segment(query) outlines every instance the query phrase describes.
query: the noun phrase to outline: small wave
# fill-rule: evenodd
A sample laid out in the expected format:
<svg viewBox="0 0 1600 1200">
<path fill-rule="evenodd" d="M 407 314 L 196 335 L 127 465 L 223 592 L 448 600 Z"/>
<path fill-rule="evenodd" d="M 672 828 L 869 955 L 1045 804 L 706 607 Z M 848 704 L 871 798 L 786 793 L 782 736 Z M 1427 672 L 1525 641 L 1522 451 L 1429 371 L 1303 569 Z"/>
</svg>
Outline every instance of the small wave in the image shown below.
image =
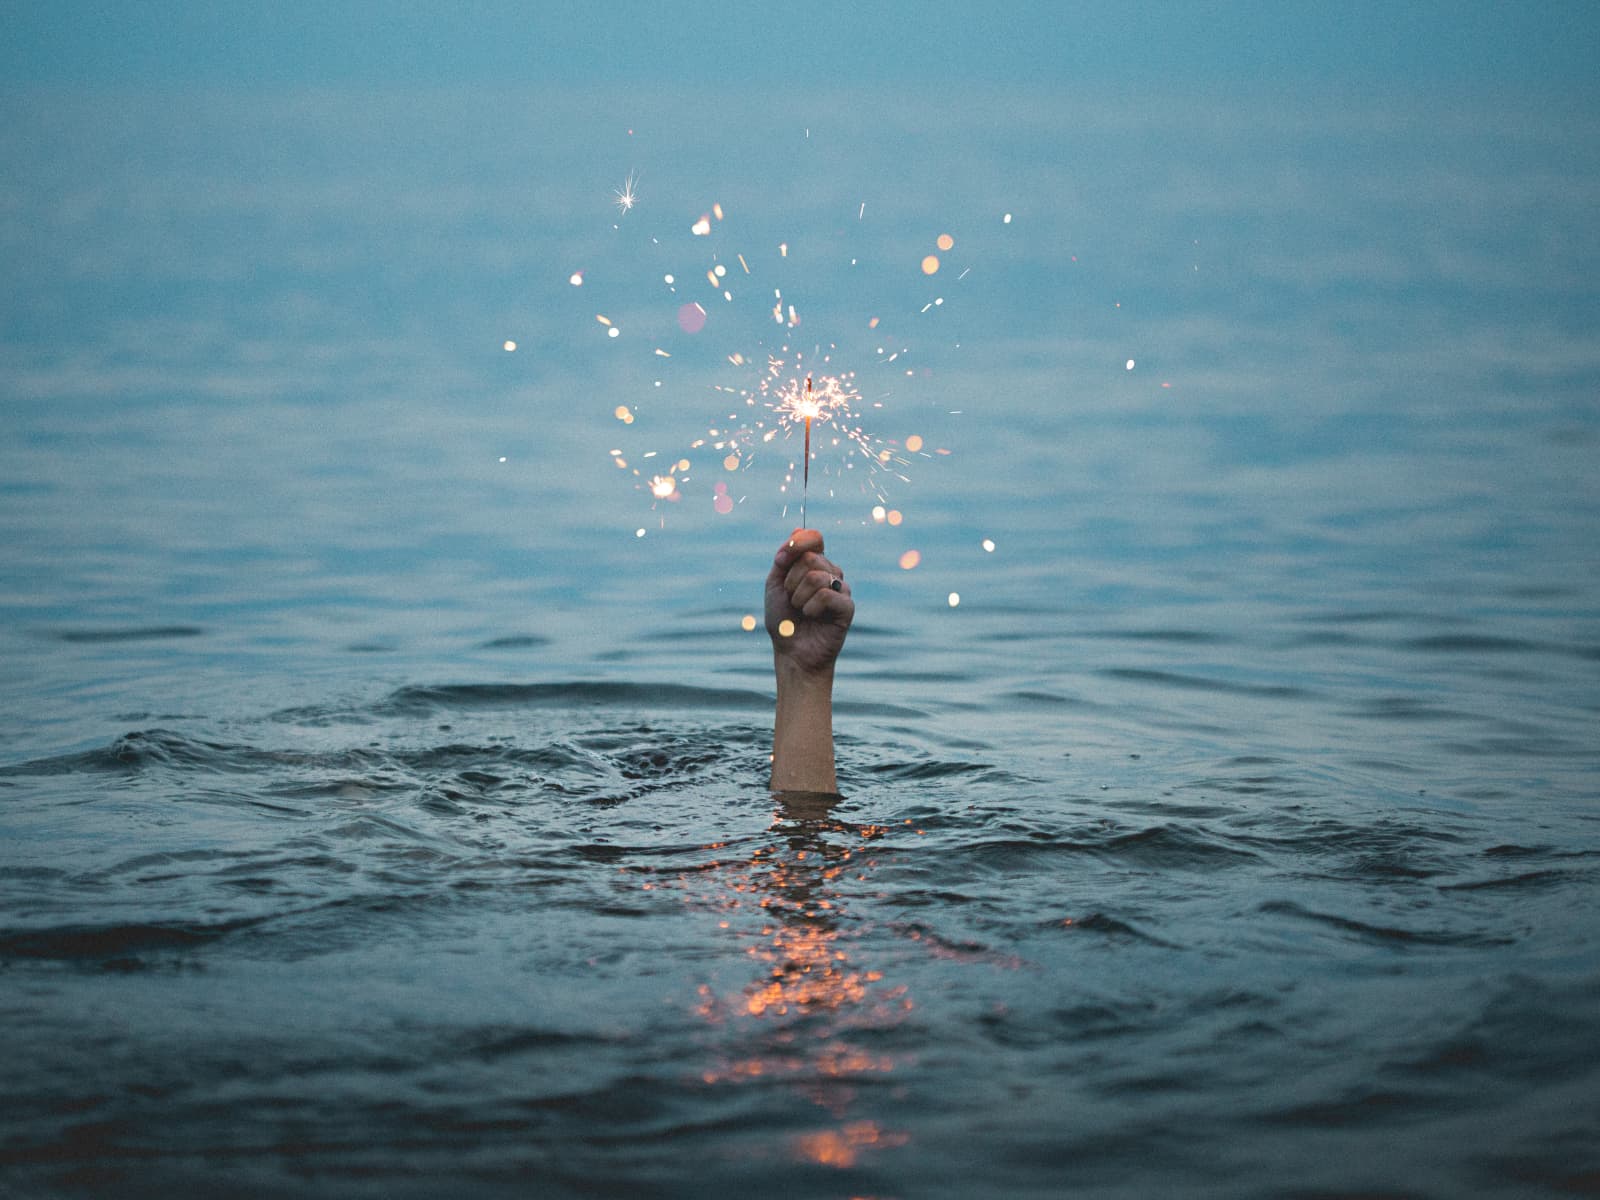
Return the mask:
<svg viewBox="0 0 1600 1200">
<path fill-rule="evenodd" d="M 1461 624 L 1462 618 L 1444 614 L 1392 609 L 1379 610 L 1334 610 L 1308 614 L 1297 619 L 1304 623 L 1319 624 L 1367 624 L 1397 622 L 1443 626 Z"/>
<path fill-rule="evenodd" d="M 1486 1078 L 1542 1082 L 1579 1077 L 1595 1073 L 1593 1046 L 1593 999 L 1598 981 L 1594 976 L 1552 981 L 1511 974 L 1498 981 L 1478 1013 L 1389 1068 L 1404 1078 L 1422 1077 L 1432 1084 L 1451 1074 L 1468 1074 L 1479 1087 Z"/>
<path fill-rule="evenodd" d="M 1346 715 L 1383 720 L 1410 721 L 1445 721 L 1469 719 L 1470 714 L 1457 710 L 1437 706 L 1411 697 L 1399 696 L 1387 696 L 1363 700 L 1356 707 L 1346 710 Z"/>
<path fill-rule="evenodd" d="M 1258 906 L 1258 911 L 1273 915 L 1281 915 L 1314 922 L 1376 942 L 1398 946 L 1427 946 L 1477 948 L 1512 945 L 1515 939 L 1472 932 L 1453 932 L 1441 930 L 1418 930 L 1376 925 L 1346 917 L 1305 908 L 1291 901 L 1268 901 Z"/>
<path fill-rule="evenodd" d="M 1006 778 L 1006 774 L 987 763 L 940 760 L 924 760 L 916 762 L 894 762 L 871 764 L 862 769 L 867 773 L 881 778 L 896 779 L 929 779 L 959 776 L 976 776 L 983 779 Z"/>
<path fill-rule="evenodd" d="M 1159 824 L 1146 829 L 1094 839 L 1074 839 L 1040 831 L 1026 837 L 998 837 L 969 843 L 952 851 L 989 869 L 1004 870 L 1039 868 L 1038 860 L 1077 855 L 1089 856 L 1116 864 L 1154 870 L 1202 870 L 1242 864 L 1260 859 L 1253 851 L 1234 848 L 1202 833 Z"/>
<path fill-rule="evenodd" d="M 1310 695 L 1304 688 L 1288 685 L 1249 684 L 1140 668 L 1105 668 L 1097 671 L 1099 675 L 1120 680 L 1193 690 L 1278 699 L 1303 698 Z"/>
<path fill-rule="evenodd" d="M 1572 872 L 1553 869 L 1543 869 L 1505 877 L 1441 885 L 1441 890 L 1450 891 L 1524 890 L 1533 890 L 1573 880 Z"/>
<path fill-rule="evenodd" d="M 1025 689 L 1003 693 L 1001 698 L 1016 704 L 1040 707 L 1056 707 L 1086 709 L 1100 707 L 1092 702 L 1052 692 Z"/>
<path fill-rule="evenodd" d="M 1117 861 L 1152 868 L 1177 869 L 1205 869 L 1260 860 L 1255 852 L 1230 846 L 1198 830 L 1163 824 L 1109 839 L 1098 851 L 1106 857 Z"/>
<path fill-rule="evenodd" d="M 201 636 L 205 631 L 200 627 L 184 625 L 91 629 L 53 631 L 51 635 L 57 640 L 69 643 L 107 643 L 184 638 Z"/>
<path fill-rule="evenodd" d="M 248 746 L 202 741 L 166 729 L 155 728 L 127 733 L 106 746 L 72 754 L 32 760 L 0 768 L 0 776 L 41 776 L 136 770 L 149 765 L 173 765 L 222 769 L 249 769 L 266 761 L 277 762 L 279 757 Z"/>
<path fill-rule="evenodd" d="M 1211 631 L 1187 629 L 1106 629 L 1083 632 L 1082 636 L 1087 638 L 1141 642 L 1204 645 L 1223 644 L 1233 640 L 1225 636 Z"/>
<path fill-rule="evenodd" d="M 1136 941 L 1168 948 L 1176 948 L 1173 944 L 1145 932 L 1132 924 L 1095 911 L 1087 916 L 1055 918 L 1040 923 L 1040 928 L 1067 931 L 1073 933 L 1092 933 L 1115 939 Z"/>
<path fill-rule="evenodd" d="M 1479 634 L 1457 634 L 1453 635 L 1434 635 L 1410 639 L 1401 644 L 1406 648 L 1428 652 L 1496 653 L 1523 652 L 1543 649 L 1538 643 L 1521 639 Z"/>
<path fill-rule="evenodd" d="M 191 923 L 129 923 L 95 926 L 75 925 L 0 933 L 0 962 L 19 959 L 54 960 L 118 960 L 155 952 L 194 950 L 228 935 L 239 929 L 259 923 L 263 918 L 244 918 L 215 924 Z"/>
<path fill-rule="evenodd" d="M 454 709 L 539 707 L 597 707 L 764 710 L 770 708 L 773 700 L 763 693 L 731 689 L 715 689 L 676 684 L 644 684 L 616 681 L 575 681 L 558 683 L 425 685 L 402 686 L 370 710 L 381 715 L 416 715 Z"/>
<path fill-rule="evenodd" d="M 1429 1097 L 1422 1094 L 1357 1085 L 1344 1090 L 1338 1097 L 1307 1103 L 1264 1115 L 1265 1120 L 1273 1124 L 1321 1129 L 1380 1124 L 1387 1128 L 1404 1124 L 1409 1117 L 1428 1112 Z"/>
<path fill-rule="evenodd" d="M 491 639 L 478 644 L 478 649 L 522 649 L 548 645 L 551 639 L 540 635 L 512 635 Z"/>
</svg>

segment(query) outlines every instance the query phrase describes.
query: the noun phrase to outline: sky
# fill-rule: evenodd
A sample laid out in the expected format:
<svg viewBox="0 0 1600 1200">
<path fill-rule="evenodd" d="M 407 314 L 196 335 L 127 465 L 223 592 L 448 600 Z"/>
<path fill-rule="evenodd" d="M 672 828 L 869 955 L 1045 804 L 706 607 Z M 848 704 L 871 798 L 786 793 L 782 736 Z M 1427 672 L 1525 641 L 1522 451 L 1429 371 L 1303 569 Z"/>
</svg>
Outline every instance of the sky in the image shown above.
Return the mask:
<svg viewBox="0 0 1600 1200">
<path fill-rule="evenodd" d="M 1201 0 L 1136 4 L 1117 3 L 810 0 L 803 4 L 557 0 L 341 0 L 0 0 L 0 88 L 33 85 L 84 87 L 231 85 L 250 87 L 312 86 L 593 84 L 771 84 L 775 96 L 810 83 L 996 84 L 1192 88 L 1408 87 L 1555 94 L 1589 109 L 1599 99 L 1600 5 L 1587 0 L 1380 0 Z"/>
</svg>

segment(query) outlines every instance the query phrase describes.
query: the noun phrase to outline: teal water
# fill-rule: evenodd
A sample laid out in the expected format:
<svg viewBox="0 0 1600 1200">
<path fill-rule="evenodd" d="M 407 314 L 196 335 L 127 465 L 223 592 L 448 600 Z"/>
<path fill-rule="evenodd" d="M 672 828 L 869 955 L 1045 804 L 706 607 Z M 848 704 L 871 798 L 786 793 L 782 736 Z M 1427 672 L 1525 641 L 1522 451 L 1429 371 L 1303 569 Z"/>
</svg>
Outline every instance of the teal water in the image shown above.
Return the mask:
<svg viewBox="0 0 1600 1200">
<path fill-rule="evenodd" d="M 801 113 L 740 96 L 502 93 L 10 95 L 0 139 L 0 545 L 0 1009 L 11 1050 L 0 1132 L 0 1182 L 21 1194 L 416 1195 L 933 1195 L 1579 1195 L 1595 1183 L 1600 650 L 1597 129 L 1510 100 L 1297 100 L 821 94 Z M 771 552 L 793 525 L 792 441 L 755 442 L 732 473 L 709 433 L 761 419 L 738 393 L 795 350 L 858 372 L 864 429 L 893 450 L 893 472 L 824 446 L 806 503 L 860 604 L 837 686 L 842 800 L 828 807 L 775 800 L 763 790 L 771 672 L 761 634 L 743 632 Z M 680 500 L 655 503 L 631 471 L 684 456 Z M 610 202 L 632 172 L 640 199 L 625 215 Z M 697 335 L 675 319 L 690 299 L 707 309 Z M 802 322 L 773 323 L 774 288 Z"/>
</svg>

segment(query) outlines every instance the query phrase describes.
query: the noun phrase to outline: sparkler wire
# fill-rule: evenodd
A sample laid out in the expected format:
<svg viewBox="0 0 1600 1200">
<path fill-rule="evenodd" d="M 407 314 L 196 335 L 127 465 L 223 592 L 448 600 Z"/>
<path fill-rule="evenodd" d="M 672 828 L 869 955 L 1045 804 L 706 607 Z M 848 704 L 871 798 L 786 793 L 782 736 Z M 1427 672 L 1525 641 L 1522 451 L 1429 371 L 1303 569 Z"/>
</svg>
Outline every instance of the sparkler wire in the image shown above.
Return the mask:
<svg viewBox="0 0 1600 1200">
<path fill-rule="evenodd" d="M 809 450 L 811 422 L 812 418 L 808 410 L 804 423 L 804 442 L 802 512 L 801 527 L 806 527 L 805 516 L 808 496 L 809 466 L 810 455 Z M 811 405 L 812 395 L 812 377 L 808 374 L 805 382 L 807 405 Z"/>
</svg>

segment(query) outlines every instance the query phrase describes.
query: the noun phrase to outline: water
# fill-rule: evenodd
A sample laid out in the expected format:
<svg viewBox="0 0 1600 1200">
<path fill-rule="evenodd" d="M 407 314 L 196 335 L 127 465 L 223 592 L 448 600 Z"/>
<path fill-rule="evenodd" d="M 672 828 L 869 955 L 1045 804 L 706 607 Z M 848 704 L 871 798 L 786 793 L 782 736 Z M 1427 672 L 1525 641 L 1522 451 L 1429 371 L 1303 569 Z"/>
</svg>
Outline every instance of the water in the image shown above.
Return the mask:
<svg viewBox="0 0 1600 1200">
<path fill-rule="evenodd" d="M 20 1195 L 368 1195 L 1233 1196 L 1577 1194 L 1600 1180 L 1596 883 L 1600 876 L 1600 560 L 1596 559 L 1598 139 L 1594 118 L 1479 98 L 1438 113 L 1405 96 L 1327 104 L 1169 98 L 831 96 L 794 115 L 755 102 L 516 93 L 384 95 L 12 95 L 0 140 L 3 261 L 0 627 L 0 1000 L 7 1046 L 0 1184 Z M 914 376 L 867 371 L 888 435 L 950 448 L 893 482 L 904 525 L 875 525 L 852 478 L 809 498 L 861 607 L 838 678 L 840 801 L 773 799 L 763 787 L 771 717 L 768 651 L 739 627 L 787 521 L 770 460 L 750 469 L 733 515 L 712 512 L 709 471 L 656 511 L 608 452 L 678 447 L 716 413 L 726 343 L 678 337 L 670 364 L 642 353 L 681 300 L 659 286 L 662 262 L 703 270 L 686 226 L 715 199 L 746 250 L 792 240 L 811 331 L 870 302 L 913 350 Z M 931 282 L 913 266 L 947 228 L 958 245 Z M 641 207 L 619 220 L 605 200 L 637 168 Z"/>
</svg>

